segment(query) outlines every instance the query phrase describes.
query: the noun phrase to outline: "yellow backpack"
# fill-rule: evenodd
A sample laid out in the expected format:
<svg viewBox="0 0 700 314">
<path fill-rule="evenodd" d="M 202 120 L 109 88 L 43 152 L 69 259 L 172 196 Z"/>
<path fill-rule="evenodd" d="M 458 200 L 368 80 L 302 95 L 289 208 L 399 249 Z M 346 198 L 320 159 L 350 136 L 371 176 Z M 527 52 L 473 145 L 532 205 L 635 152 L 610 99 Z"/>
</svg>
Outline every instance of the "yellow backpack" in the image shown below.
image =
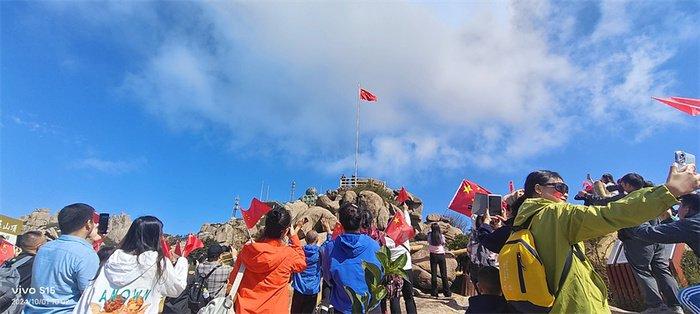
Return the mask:
<svg viewBox="0 0 700 314">
<path fill-rule="evenodd" d="M 532 218 L 538 213 L 536 213 L 527 219 L 522 226 L 513 226 L 512 233 L 499 253 L 500 279 L 504 297 L 519 312 L 528 313 L 549 312 L 564 281 L 570 270 L 574 251 L 579 259 L 583 262 L 584 258 L 577 245 L 573 245 L 567 257 L 557 291 L 552 293 L 548 286 L 544 266 L 538 254 L 533 236 L 529 229 Z"/>
</svg>

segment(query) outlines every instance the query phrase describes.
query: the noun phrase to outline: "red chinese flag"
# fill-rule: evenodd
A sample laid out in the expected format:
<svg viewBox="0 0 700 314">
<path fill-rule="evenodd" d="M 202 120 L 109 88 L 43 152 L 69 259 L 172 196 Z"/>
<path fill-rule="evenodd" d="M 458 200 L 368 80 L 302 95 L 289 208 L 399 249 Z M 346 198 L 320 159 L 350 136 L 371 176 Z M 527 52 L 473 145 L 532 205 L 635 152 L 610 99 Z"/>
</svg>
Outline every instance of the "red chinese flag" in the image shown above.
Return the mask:
<svg viewBox="0 0 700 314">
<path fill-rule="evenodd" d="M 689 105 L 693 106 L 700 107 L 700 99 L 685 98 L 679 97 L 670 97 L 672 100 Z"/>
<path fill-rule="evenodd" d="M 344 233 L 344 229 L 341 223 L 339 222 L 337 222 L 333 229 L 332 234 L 332 238 L 333 240 L 337 238 L 339 236 Z"/>
<path fill-rule="evenodd" d="M 375 102 L 377 101 L 377 97 L 375 95 L 368 91 L 364 89 L 360 88 L 359 92 L 359 96 L 361 100 L 373 102 Z"/>
<path fill-rule="evenodd" d="M 14 245 L 13 245 L 9 242 L 5 240 L 0 240 L 0 264 L 4 263 L 7 260 L 14 258 L 15 253 L 14 250 Z"/>
<path fill-rule="evenodd" d="M 192 234 L 190 234 L 187 239 L 183 253 L 183 257 L 187 257 L 190 253 L 197 249 L 205 247 L 203 243 L 199 238 Z"/>
<path fill-rule="evenodd" d="M 398 245 L 402 244 L 415 236 L 415 232 L 412 226 L 405 221 L 403 213 L 401 211 L 397 211 L 389 224 L 386 229 L 386 235 L 392 239 Z"/>
<path fill-rule="evenodd" d="M 397 196 L 396 201 L 400 204 L 410 200 L 410 197 L 404 187 L 402 187 Z"/>
<path fill-rule="evenodd" d="M 468 216 L 472 216 L 472 205 L 474 201 L 476 194 L 485 194 L 487 195 L 491 193 L 479 185 L 475 183 L 468 180 L 463 180 L 448 207 L 450 209 Z"/>
<path fill-rule="evenodd" d="M 162 236 L 160 241 L 164 257 L 169 258 L 171 258 L 171 254 L 169 245 L 164 237 L 163 238 Z"/>
<path fill-rule="evenodd" d="M 179 256 L 183 256 L 182 247 L 181 243 L 179 242 L 178 242 L 175 247 L 175 251 L 174 253 Z"/>
<path fill-rule="evenodd" d="M 272 209 L 266 204 L 260 201 L 254 197 L 248 210 L 242 210 L 242 215 L 248 229 L 253 228 L 262 216 Z"/>
<path fill-rule="evenodd" d="M 700 106 L 694 105 L 690 102 L 686 101 L 682 102 L 677 101 L 677 99 L 684 99 L 686 98 L 680 98 L 664 99 L 655 97 L 651 97 L 654 99 L 665 104 L 675 108 L 688 114 L 694 116 L 700 115 Z M 686 99 L 688 100 L 694 100 L 692 99 Z"/>
</svg>

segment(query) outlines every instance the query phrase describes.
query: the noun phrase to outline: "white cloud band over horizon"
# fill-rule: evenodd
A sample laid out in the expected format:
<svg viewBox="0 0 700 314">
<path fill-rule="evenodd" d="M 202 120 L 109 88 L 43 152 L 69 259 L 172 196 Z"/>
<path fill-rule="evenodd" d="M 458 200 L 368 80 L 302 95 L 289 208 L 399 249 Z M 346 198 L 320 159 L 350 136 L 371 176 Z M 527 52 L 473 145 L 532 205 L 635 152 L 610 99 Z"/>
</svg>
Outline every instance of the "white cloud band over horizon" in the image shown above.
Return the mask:
<svg viewBox="0 0 700 314">
<path fill-rule="evenodd" d="M 314 162 L 320 172 L 351 174 L 353 165 L 355 109 L 358 83 L 378 96 L 378 103 L 361 103 L 362 154 L 360 158 L 361 172 L 372 176 L 400 179 L 430 171 L 462 168 L 466 163 L 490 170 L 507 162 L 509 168 L 570 144 L 572 138 L 586 130 L 620 120 L 617 127 L 632 126 L 641 130 L 636 136 L 638 141 L 654 130 L 679 122 L 679 115 L 651 102 L 650 95 L 665 95 L 673 85 L 675 75 L 664 70 L 662 65 L 675 55 L 674 42 L 698 38 L 698 31 L 683 23 L 664 23 L 650 32 L 635 32 L 644 8 L 624 2 L 602 2 L 599 22 L 586 34 L 577 30 L 576 9 L 562 10 L 545 1 L 520 1 L 512 3 L 464 3 L 445 10 L 425 4 L 399 3 L 310 3 L 228 2 L 174 3 L 167 15 L 157 3 L 112 3 L 105 8 L 90 4 L 56 3 L 49 5 L 54 12 L 79 15 L 91 28 L 119 28 L 125 45 L 136 51 L 135 70 L 125 71 L 120 93 L 143 104 L 146 111 L 163 120 L 173 130 L 226 133 L 227 149 L 270 155 L 284 155 L 286 163 Z M 693 18 L 680 12 L 673 19 L 687 21 Z"/>
</svg>

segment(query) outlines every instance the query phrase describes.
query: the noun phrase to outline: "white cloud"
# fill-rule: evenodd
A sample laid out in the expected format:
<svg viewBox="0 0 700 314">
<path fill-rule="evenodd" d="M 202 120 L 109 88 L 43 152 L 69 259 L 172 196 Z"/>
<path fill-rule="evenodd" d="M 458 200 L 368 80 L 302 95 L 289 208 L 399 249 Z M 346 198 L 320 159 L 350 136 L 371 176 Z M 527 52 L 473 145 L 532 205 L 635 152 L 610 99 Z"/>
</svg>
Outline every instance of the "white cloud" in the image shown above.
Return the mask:
<svg viewBox="0 0 700 314">
<path fill-rule="evenodd" d="M 113 175 L 118 175 L 128 173 L 136 170 L 148 162 L 143 158 L 128 161 L 120 160 L 106 160 L 92 157 L 79 160 L 72 166 L 77 169 L 83 169 L 92 170 Z"/>
<path fill-rule="evenodd" d="M 120 26 L 126 17 L 136 25 L 153 25 L 153 29 L 137 30 L 154 32 L 138 38 L 160 38 L 139 52 L 144 56 L 126 76 L 122 92 L 137 97 L 149 112 L 165 120 L 175 130 L 225 130 L 235 151 L 282 155 L 287 160 L 314 162 L 330 171 L 352 173 L 354 147 L 354 116 L 357 81 L 378 95 L 380 102 L 362 104 L 362 174 L 394 178 L 415 172 L 460 168 L 469 163 L 490 169 L 505 163 L 514 168 L 520 162 L 566 145 L 579 131 L 623 117 L 634 126 L 674 122 L 674 115 L 650 104 L 647 96 L 664 93 L 673 76 L 659 69 L 676 51 L 661 48 L 669 43 L 631 35 L 635 14 L 623 2 L 603 2 L 601 20 L 589 37 L 569 47 L 557 47 L 548 38 L 557 33 L 569 43 L 577 25 L 571 16 L 557 17 L 559 11 L 546 1 L 519 1 L 509 5 L 462 4 L 459 8 L 402 3 L 328 3 L 210 2 L 181 4 L 180 11 L 173 9 L 172 16 L 187 16 L 176 27 L 164 26 L 150 6 L 117 9 L 115 23 Z M 685 27 L 686 38 L 694 36 Z"/>
</svg>

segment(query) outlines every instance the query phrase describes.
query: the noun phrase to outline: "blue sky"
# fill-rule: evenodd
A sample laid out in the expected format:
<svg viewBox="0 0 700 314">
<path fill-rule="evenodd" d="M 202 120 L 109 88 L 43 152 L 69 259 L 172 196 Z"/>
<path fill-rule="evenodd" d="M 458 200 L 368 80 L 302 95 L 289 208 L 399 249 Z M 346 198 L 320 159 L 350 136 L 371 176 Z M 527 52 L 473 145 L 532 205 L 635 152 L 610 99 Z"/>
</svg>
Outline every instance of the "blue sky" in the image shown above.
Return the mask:
<svg viewBox="0 0 700 314">
<path fill-rule="evenodd" d="M 0 212 L 15 217 L 44 206 L 55 210 L 74 202 L 85 202 L 109 213 L 152 214 L 164 219 L 167 233 L 196 232 L 202 223 L 227 220 L 236 194 L 240 195 L 244 206 L 259 193 L 263 181 L 270 186 L 270 199 L 288 200 L 290 181 L 297 181 L 297 197 L 310 185 L 322 190 L 336 187 L 339 174 L 352 174 L 354 145 L 354 114 L 358 82 L 378 96 L 380 102 L 362 104 L 360 176 L 375 176 L 398 188 L 403 186 L 423 198 L 427 212 L 443 213 L 461 178 L 469 178 L 496 192 L 505 192 L 509 179 L 520 185 L 532 169 L 558 170 L 574 188 L 590 173 L 595 177 L 607 171 L 618 177 L 633 170 L 660 184 L 677 149 L 700 153 L 700 120 L 651 101 L 651 96 L 700 97 L 700 33 L 695 23 L 700 17 L 700 5 L 696 1 L 522 2 L 352 3 L 108 2 L 2 2 L 0 102 Z"/>
</svg>

